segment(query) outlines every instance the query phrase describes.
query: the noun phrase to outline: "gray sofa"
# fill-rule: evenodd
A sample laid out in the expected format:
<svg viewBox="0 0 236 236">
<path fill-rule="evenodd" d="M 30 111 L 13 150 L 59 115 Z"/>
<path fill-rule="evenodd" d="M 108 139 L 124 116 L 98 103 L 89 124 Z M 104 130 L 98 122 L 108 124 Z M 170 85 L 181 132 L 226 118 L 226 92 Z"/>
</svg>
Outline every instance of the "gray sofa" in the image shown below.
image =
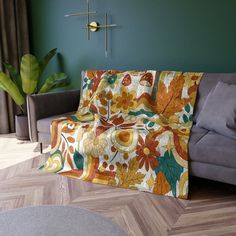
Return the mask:
<svg viewBox="0 0 236 236">
<path fill-rule="evenodd" d="M 236 140 L 215 133 L 198 127 L 194 124 L 192 131 L 189 144 L 190 168 L 190 175 L 236 185 Z M 29 119 L 30 129 L 30 137 L 33 142 L 39 142 L 42 149 L 42 144 L 50 144 L 50 125 L 52 120 L 67 113 L 73 113 L 78 109 L 80 94 L 79 89 L 74 91 L 71 91 L 56 93 L 28 96 L 28 103 Z M 195 110 L 194 119 L 195 124 L 196 122 L 207 96 L 210 91 L 220 80 L 229 83 L 236 84 L 236 73 L 220 74 L 211 74 L 205 73 L 200 85 L 198 98 Z"/>
</svg>

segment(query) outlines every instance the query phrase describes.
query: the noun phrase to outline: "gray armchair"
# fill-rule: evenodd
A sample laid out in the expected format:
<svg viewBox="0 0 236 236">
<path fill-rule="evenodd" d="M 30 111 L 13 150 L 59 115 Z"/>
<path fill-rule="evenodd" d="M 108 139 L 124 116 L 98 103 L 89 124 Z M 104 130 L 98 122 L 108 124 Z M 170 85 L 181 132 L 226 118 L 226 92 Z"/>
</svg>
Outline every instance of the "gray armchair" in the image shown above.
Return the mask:
<svg viewBox="0 0 236 236">
<path fill-rule="evenodd" d="M 51 140 L 50 135 L 50 125 L 52 120 L 60 117 L 66 114 L 72 114 L 76 112 L 78 108 L 79 104 L 80 96 L 80 90 L 75 90 L 71 91 L 68 91 L 52 93 L 42 94 L 33 95 L 27 96 L 27 104 L 28 118 L 30 138 L 32 142 L 40 142 L 40 148 L 41 154 L 43 151 L 43 144 L 50 144 Z"/>
</svg>

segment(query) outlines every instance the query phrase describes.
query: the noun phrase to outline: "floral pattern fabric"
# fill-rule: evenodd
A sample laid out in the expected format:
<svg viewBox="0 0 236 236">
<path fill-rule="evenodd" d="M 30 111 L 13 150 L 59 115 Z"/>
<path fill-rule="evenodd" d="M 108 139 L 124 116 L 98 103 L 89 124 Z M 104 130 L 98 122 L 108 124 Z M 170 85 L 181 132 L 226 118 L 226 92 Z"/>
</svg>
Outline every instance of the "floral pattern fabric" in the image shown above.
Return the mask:
<svg viewBox="0 0 236 236">
<path fill-rule="evenodd" d="M 188 144 L 193 118 L 193 110 L 199 84 L 203 73 L 189 73 L 166 71 L 159 72 L 155 71 L 129 71 L 125 72 L 113 71 L 84 71 L 80 104 L 77 114 L 52 121 L 52 147 L 50 157 L 42 168 L 43 170 L 100 184 L 106 184 L 119 187 L 139 190 L 158 194 L 183 198 L 188 198 Z"/>
</svg>

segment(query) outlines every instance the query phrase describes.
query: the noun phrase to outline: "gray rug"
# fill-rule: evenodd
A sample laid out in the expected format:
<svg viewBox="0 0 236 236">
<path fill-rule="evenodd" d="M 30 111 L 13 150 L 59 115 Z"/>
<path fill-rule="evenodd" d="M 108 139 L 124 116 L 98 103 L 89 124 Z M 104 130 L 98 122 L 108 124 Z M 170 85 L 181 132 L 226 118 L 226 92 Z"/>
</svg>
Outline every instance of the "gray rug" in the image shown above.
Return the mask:
<svg viewBox="0 0 236 236">
<path fill-rule="evenodd" d="M 22 208 L 1 213 L 0 216 L 0 235 L 9 236 L 124 236 L 124 233 L 117 226 L 107 219 L 101 216 L 90 211 L 84 210 L 79 208 L 59 206 L 41 206 L 37 207 Z"/>
</svg>

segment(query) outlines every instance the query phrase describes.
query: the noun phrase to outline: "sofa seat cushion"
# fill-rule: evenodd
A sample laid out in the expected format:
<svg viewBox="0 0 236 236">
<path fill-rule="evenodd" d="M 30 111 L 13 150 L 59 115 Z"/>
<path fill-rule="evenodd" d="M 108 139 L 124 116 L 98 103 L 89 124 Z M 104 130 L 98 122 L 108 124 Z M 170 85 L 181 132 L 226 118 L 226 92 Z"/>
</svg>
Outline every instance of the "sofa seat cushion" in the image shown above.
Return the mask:
<svg viewBox="0 0 236 236">
<path fill-rule="evenodd" d="M 205 163 L 197 162 L 194 161 L 190 162 L 190 175 L 193 176 L 199 177 L 201 178 L 213 180 L 225 183 L 236 185 L 236 168 L 233 168 L 216 165 Z"/>
<path fill-rule="evenodd" d="M 75 112 L 70 113 L 72 112 L 64 114 L 49 117 L 42 119 L 38 120 L 37 123 L 37 131 L 43 133 L 50 133 L 50 126 L 53 120 L 60 118 L 64 116 L 74 114 Z"/>
<path fill-rule="evenodd" d="M 203 131 L 198 130 L 198 132 L 197 132 L 193 130 L 191 139 L 190 140 L 189 148 L 190 160 L 193 161 L 205 163 L 222 166 L 233 168 L 236 168 L 236 140 L 220 135 L 212 131 L 206 132 L 199 140 L 199 138 L 203 132 Z"/>
</svg>

